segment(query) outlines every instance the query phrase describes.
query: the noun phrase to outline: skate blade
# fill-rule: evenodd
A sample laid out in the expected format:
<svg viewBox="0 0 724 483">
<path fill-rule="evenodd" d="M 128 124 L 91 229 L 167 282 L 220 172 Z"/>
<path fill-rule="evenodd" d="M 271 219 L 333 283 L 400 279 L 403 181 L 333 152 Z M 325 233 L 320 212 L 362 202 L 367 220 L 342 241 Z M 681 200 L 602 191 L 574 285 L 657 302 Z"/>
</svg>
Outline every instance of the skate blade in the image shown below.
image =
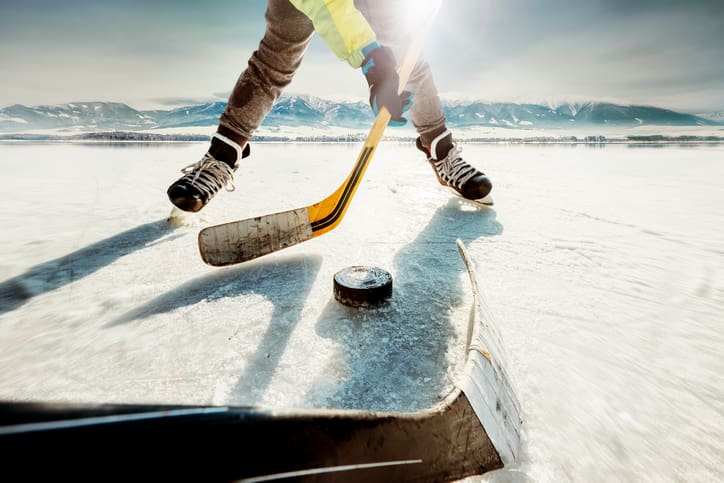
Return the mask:
<svg viewBox="0 0 724 483">
<path fill-rule="evenodd" d="M 456 191 L 451 189 L 450 191 L 452 191 L 456 197 L 458 199 L 462 202 L 476 207 L 493 207 L 494 203 L 492 196 L 489 194 L 483 198 L 475 200 L 471 200 L 466 198 L 461 195 Z"/>
<path fill-rule="evenodd" d="M 198 223 L 198 218 L 195 213 L 186 212 L 174 206 L 169 214 L 166 219 L 169 226 L 176 227 L 183 227 L 196 226 Z"/>
<path fill-rule="evenodd" d="M 494 202 L 492 197 L 489 193 L 487 196 L 478 200 L 474 200 L 474 204 L 475 203 L 486 206 L 493 206 Z"/>
</svg>

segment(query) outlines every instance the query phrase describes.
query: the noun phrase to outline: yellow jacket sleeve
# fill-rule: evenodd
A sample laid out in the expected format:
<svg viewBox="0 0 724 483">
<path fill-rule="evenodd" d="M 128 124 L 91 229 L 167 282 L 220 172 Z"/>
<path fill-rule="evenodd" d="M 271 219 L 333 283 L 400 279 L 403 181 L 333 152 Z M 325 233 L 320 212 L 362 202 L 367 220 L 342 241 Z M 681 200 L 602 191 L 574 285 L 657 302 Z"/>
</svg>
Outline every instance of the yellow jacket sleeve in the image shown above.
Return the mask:
<svg viewBox="0 0 724 483">
<path fill-rule="evenodd" d="M 293 5 L 312 20 L 315 30 L 339 59 L 347 61 L 353 68 L 359 68 L 365 56 L 361 49 L 376 40 L 376 35 L 360 11 L 355 8 L 353 0 L 289 0 Z"/>
</svg>

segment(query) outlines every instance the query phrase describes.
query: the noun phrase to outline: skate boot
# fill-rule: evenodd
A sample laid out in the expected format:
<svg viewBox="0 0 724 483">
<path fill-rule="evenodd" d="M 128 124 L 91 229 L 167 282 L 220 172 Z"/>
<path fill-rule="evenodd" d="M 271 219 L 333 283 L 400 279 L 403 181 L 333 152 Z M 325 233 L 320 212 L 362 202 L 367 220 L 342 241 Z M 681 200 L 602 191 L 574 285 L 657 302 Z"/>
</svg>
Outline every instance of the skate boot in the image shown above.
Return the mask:
<svg viewBox="0 0 724 483">
<path fill-rule="evenodd" d="M 168 198 L 175 206 L 184 211 L 197 212 L 203 208 L 223 186 L 228 191 L 234 191 L 233 175 L 238 167 L 240 159 L 249 156 L 251 150 L 247 142 L 243 148 L 232 140 L 216 132 L 213 136 L 210 148 L 200 161 L 181 169 L 184 175 L 171 185 L 167 191 Z"/>
<path fill-rule="evenodd" d="M 480 200 L 488 196 L 492 188 L 492 184 L 488 177 L 463 160 L 461 154 L 463 149 L 453 142 L 451 132 L 447 130 L 432 141 L 431 146 L 427 147 L 422 144 L 421 138 L 417 137 L 416 144 L 417 148 L 425 153 L 440 183 L 453 189 L 463 197 L 469 200 Z"/>
</svg>

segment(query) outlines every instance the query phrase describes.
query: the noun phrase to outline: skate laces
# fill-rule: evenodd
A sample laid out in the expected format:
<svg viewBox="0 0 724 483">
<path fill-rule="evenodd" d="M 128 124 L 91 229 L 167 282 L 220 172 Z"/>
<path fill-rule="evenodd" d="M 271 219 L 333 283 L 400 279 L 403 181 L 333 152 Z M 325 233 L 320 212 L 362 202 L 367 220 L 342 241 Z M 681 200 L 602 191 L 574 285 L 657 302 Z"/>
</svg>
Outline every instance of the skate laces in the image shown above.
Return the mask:
<svg viewBox="0 0 724 483">
<path fill-rule="evenodd" d="M 442 179 L 449 184 L 451 184 L 460 189 L 469 180 L 478 173 L 475 168 L 463 160 L 461 155 L 462 151 L 462 147 L 458 146 L 457 143 L 453 143 L 453 146 L 445 157 L 441 160 L 435 161 L 435 168 Z"/>
<path fill-rule="evenodd" d="M 207 152 L 201 160 L 182 169 L 181 171 L 186 174 L 181 180 L 195 187 L 208 196 L 212 196 L 223 187 L 228 191 L 234 191 L 235 187 L 233 183 L 233 174 L 234 170 L 227 163 L 217 160 Z"/>
</svg>

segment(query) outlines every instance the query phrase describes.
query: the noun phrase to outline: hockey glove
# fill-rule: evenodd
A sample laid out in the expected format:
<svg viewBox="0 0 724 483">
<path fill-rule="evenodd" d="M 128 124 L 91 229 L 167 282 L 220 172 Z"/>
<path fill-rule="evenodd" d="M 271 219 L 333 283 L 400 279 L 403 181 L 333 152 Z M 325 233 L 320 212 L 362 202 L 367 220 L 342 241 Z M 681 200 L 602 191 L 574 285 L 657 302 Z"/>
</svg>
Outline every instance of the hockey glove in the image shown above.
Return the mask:
<svg viewBox="0 0 724 483">
<path fill-rule="evenodd" d="M 398 94 L 399 78 L 393 53 L 389 48 L 381 46 L 375 42 L 366 48 L 366 56 L 361 66 L 362 71 L 366 78 L 370 89 L 370 102 L 373 112 L 377 115 L 381 107 L 386 107 L 391 115 L 390 126 L 404 126 L 407 121 L 403 115 L 412 105 L 412 92 L 404 91 Z"/>
</svg>

